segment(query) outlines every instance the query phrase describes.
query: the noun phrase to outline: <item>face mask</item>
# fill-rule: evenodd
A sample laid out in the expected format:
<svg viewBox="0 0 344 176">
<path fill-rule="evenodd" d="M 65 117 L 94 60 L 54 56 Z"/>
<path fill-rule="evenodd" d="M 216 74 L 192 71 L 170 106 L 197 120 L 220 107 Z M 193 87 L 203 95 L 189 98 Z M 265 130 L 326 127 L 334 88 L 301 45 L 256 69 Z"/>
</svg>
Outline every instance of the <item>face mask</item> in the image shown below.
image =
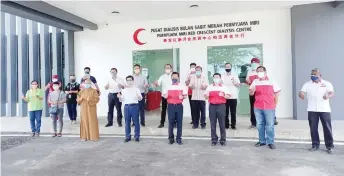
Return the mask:
<svg viewBox="0 0 344 176">
<path fill-rule="evenodd" d="M 231 69 L 227 69 L 229 68 L 225 69 L 225 70 L 227 73 L 231 72 Z"/>
<path fill-rule="evenodd" d="M 55 91 L 59 90 L 59 86 L 53 86 L 53 88 Z"/>
<path fill-rule="evenodd" d="M 258 78 L 264 78 L 265 76 L 265 72 L 258 72 L 257 74 Z"/>
<path fill-rule="evenodd" d="M 311 80 L 313 81 L 317 81 L 319 78 L 317 76 L 311 75 Z"/>
<path fill-rule="evenodd" d="M 196 76 L 201 76 L 201 71 L 196 71 L 195 75 L 196 73 Z"/>
<path fill-rule="evenodd" d="M 74 83 L 75 81 L 75 79 L 70 79 L 71 83 Z"/>
<path fill-rule="evenodd" d="M 171 70 L 169 69 L 165 69 L 165 71 L 167 74 L 171 73 Z"/>
<path fill-rule="evenodd" d="M 114 77 L 118 74 L 115 72 L 111 73 L 112 76 Z"/>
<path fill-rule="evenodd" d="M 134 72 L 135 74 L 139 74 L 140 72 L 140 70 L 139 69 L 135 69 Z"/>
<path fill-rule="evenodd" d="M 218 78 L 213 78 L 213 80 L 215 84 L 219 84 L 220 83 L 220 79 Z"/>
<path fill-rule="evenodd" d="M 84 84 L 84 87 L 87 89 L 91 87 L 91 85 L 89 84 Z"/>
<path fill-rule="evenodd" d="M 35 89 L 39 86 L 37 85 L 31 85 L 32 88 Z"/>
<path fill-rule="evenodd" d="M 131 81 L 127 81 L 127 85 L 130 86 L 134 85 L 133 84 L 133 81 L 129 80 Z"/>
<path fill-rule="evenodd" d="M 57 82 L 59 80 L 57 79 L 52 79 L 53 82 Z"/>
<path fill-rule="evenodd" d="M 172 79 L 172 83 L 174 83 L 174 84 L 178 82 L 178 79 Z"/>
<path fill-rule="evenodd" d="M 90 74 L 90 72 L 89 71 L 85 71 L 85 74 Z"/>
<path fill-rule="evenodd" d="M 254 70 L 258 67 L 258 64 L 256 63 L 252 63 L 251 65 L 251 69 Z"/>
<path fill-rule="evenodd" d="M 195 72 L 195 68 L 190 68 L 190 72 Z"/>
</svg>

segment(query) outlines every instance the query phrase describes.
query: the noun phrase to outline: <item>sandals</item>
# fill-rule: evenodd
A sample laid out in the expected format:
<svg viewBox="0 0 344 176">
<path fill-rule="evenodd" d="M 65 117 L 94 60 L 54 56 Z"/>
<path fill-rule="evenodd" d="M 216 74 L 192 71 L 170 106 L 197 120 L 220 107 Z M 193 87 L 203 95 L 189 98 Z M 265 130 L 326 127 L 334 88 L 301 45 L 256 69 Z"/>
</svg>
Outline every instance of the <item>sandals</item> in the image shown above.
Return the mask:
<svg viewBox="0 0 344 176">
<path fill-rule="evenodd" d="M 58 137 L 62 137 L 62 133 L 58 133 L 57 135 Z"/>
<path fill-rule="evenodd" d="M 53 136 L 53 138 L 57 136 L 57 133 L 53 133 L 52 138 Z"/>
</svg>

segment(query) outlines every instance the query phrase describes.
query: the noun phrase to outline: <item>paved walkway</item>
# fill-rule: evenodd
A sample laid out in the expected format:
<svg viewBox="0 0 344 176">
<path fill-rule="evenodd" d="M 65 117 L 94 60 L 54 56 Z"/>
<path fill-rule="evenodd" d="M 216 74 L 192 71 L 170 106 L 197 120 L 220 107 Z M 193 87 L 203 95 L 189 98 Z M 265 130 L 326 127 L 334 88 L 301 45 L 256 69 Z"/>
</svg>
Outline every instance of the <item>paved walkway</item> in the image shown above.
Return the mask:
<svg viewBox="0 0 344 176">
<path fill-rule="evenodd" d="M 308 121 L 295 120 L 289 119 L 279 119 L 279 124 L 275 128 L 276 136 L 275 134 L 276 139 L 297 140 L 310 140 Z M 29 133 L 30 131 L 29 119 L 26 117 L 1 117 L 1 131 L 3 134 L 8 133 Z M 227 130 L 227 138 L 257 138 L 257 129 L 248 129 L 250 123 L 248 117 L 239 117 L 237 120 L 237 130 Z M 165 127 L 160 129 L 157 127 L 161 118 L 157 116 L 148 116 L 146 122 L 146 127 L 141 128 L 141 135 L 146 136 L 167 136 L 168 132 L 167 126 L 167 122 L 165 123 Z M 186 117 L 183 122 L 183 136 L 198 137 L 210 137 L 210 126 L 209 119 L 207 119 L 207 125 L 206 129 L 192 129 L 190 123 L 189 117 Z M 124 135 L 124 127 L 120 128 L 115 123 L 115 126 L 106 128 L 104 127 L 107 121 L 105 117 L 100 117 L 99 120 L 100 130 L 100 134 L 109 135 L 107 134 L 116 135 Z M 344 121 L 334 121 L 332 123 L 335 142 L 336 141 L 344 142 Z M 73 125 L 69 123 L 69 119 L 65 117 L 64 120 L 64 126 L 63 133 L 68 134 L 79 134 L 79 124 L 75 124 Z M 42 124 L 41 133 L 51 133 L 51 118 L 42 118 Z M 320 123 L 319 128 L 319 134 L 321 139 L 323 139 L 322 128 Z M 217 128 L 218 132 L 219 128 Z"/>
<path fill-rule="evenodd" d="M 277 143 L 277 150 L 272 150 L 265 146 L 258 148 L 253 146 L 254 142 L 228 142 L 226 146 L 211 146 L 209 141 L 201 140 L 184 140 L 184 145 L 171 145 L 167 144 L 167 139 L 142 139 L 140 143 L 133 142 L 123 143 L 123 138 L 103 138 L 96 142 L 82 142 L 77 138 L 63 138 L 40 137 L 25 142 L 17 146 L 2 151 L 1 162 L 1 174 L 8 176 L 54 176 L 58 175 L 65 176 L 78 176 L 82 175 L 95 176 L 163 176 L 197 176 L 201 175 L 224 176 L 232 175 L 241 176 L 344 176 L 344 168 L 342 164 L 344 160 L 344 146 L 337 146 L 332 155 L 327 154 L 322 146 L 320 150 L 315 152 L 306 151 L 309 145 L 301 144 L 289 144 Z M 2 137 L 2 143 L 7 143 L 8 137 Z"/>
</svg>

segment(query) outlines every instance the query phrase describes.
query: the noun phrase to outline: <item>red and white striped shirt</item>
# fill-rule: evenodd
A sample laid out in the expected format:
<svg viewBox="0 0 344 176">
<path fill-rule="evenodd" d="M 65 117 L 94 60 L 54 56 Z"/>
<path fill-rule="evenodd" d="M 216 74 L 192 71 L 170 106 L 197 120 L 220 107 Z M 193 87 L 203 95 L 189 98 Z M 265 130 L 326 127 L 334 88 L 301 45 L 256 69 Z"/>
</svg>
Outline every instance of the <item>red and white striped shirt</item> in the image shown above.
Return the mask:
<svg viewBox="0 0 344 176">
<path fill-rule="evenodd" d="M 218 85 L 212 84 L 210 85 L 209 85 L 205 91 L 204 95 L 209 97 L 208 99 L 210 104 L 225 104 L 226 102 L 226 101 L 225 95 L 231 95 L 231 94 L 228 89 L 224 86 L 220 84 Z"/>
<path fill-rule="evenodd" d="M 275 109 L 276 107 L 275 98 L 275 94 L 281 91 L 281 90 L 275 82 L 267 77 L 264 79 L 255 79 L 252 83 L 249 89 L 251 90 L 255 90 L 255 100 L 254 107 L 258 109 L 267 110 Z"/>
<path fill-rule="evenodd" d="M 173 84 L 167 87 L 162 93 L 165 98 L 167 95 L 167 100 L 168 104 L 182 104 L 184 98 L 182 99 L 180 99 L 180 95 L 185 96 L 187 96 L 188 91 L 188 87 L 181 85 L 179 83 L 177 84 Z"/>
</svg>

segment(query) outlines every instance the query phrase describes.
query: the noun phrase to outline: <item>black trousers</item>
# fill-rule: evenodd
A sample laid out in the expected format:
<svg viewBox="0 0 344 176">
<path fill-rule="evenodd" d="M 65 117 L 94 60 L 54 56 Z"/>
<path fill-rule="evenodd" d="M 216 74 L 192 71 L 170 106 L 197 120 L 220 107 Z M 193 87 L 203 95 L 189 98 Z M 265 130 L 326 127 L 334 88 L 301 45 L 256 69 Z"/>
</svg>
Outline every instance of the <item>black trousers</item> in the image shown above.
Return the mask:
<svg viewBox="0 0 344 176">
<path fill-rule="evenodd" d="M 189 103 L 190 105 L 191 119 L 193 123 L 193 120 L 195 117 L 194 113 L 192 99 L 191 101 L 192 95 L 188 95 Z"/>
<path fill-rule="evenodd" d="M 166 115 L 167 103 L 167 99 L 163 97 L 162 96 L 161 102 L 162 100 L 162 106 L 161 115 L 161 119 L 160 124 L 164 124 L 166 119 Z"/>
<path fill-rule="evenodd" d="M 256 118 L 254 113 L 254 109 L 255 95 L 251 96 L 251 95 L 249 96 L 250 102 L 250 117 L 251 125 L 256 126 Z"/>
<path fill-rule="evenodd" d="M 226 137 L 225 120 L 225 104 L 210 104 L 209 107 L 209 117 L 211 125 L 211 141 L 214 142 L 218 142 L 218 137 L 216 133 L 217 120 L 218 120 L 220 129 L 220 142 L 224 142 L 226 141 Z"/>
<path fill-rule="evenodd" d="M 229 128 L 230 124 L 229 123 L 229 113 L 230 111 L 231 119 L 231 126 L 233 129 L 236 125 L 236 115 L 237 103 L 237 99 L 227 99 L 226 102 L 226 108 L 225 123 L 225 127 L 228 128 Z"/>
<path fill-rule="evenodd" d="M 327 149 L 331 149 L 334 147 L 333 143 L 333 139 L 331 121 L 331 116 L 329 112 L 315 112 L 309 111 L 308 114 L 308 118 L 310 129 L 311 136 L 312 142 L 312 146 L 315 147 L 319 147 L 320 143 L 319 135 L 318 130 L 318 128 L 319 118 L 321 122 L 322 123 L 324 136 L 325 141 L 325 145 Z"/>
<path fill-rule="evenodd" d="M 193 126 L 196 127 L 198 127 L 200 123 L 202 128 L 206 126 L 206 116 L 205 118 L 206 110 L 206 102 L 201 100 L 191 100 L 193 113 L 192 114 L 194 115 L 192 120 L 193 122 Z"/>
<path fill-rule="evenodd" d="M 120 124 L 122 123 L 122 117 L 123 119 L 122 111 L 121 106 L 122 108 L 122 102 L 120 102 L 118 97 L 117 96 L 118 93 L 109 93 L 108 96 L 108 122 L 109 124 L 113 124 L 113 121 L 114 107 L 116 107 L 117 115 L 117 123 Z"/>
</svg>

